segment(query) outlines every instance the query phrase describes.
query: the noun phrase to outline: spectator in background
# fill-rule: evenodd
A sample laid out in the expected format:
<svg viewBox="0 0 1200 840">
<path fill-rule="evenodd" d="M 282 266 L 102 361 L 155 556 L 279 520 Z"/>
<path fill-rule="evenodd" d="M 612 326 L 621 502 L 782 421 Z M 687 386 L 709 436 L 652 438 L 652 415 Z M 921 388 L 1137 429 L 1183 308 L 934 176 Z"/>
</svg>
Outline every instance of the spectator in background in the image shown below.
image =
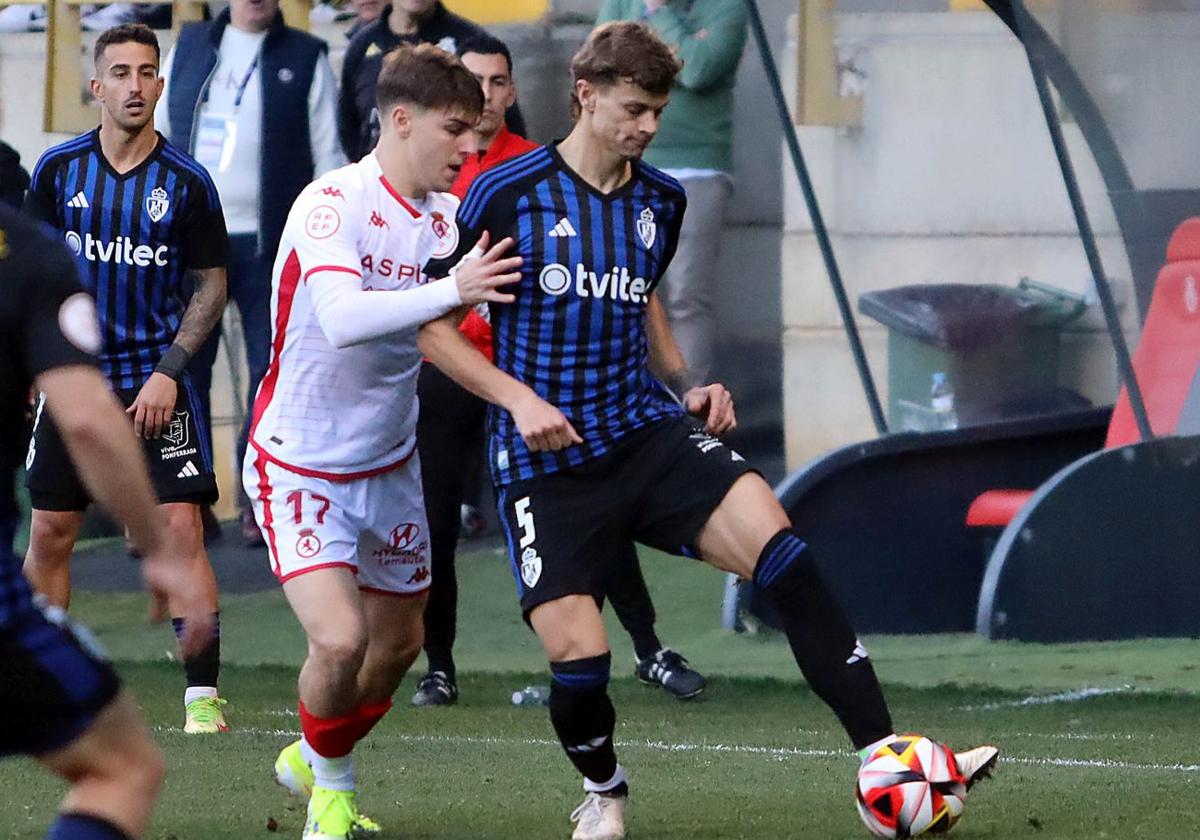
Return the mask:
<svg viewBox="0 0 1200 840">
<path fill-rule="evenodd" d="M 374 148 L 379 136 L 379 120 L 375 100 L 376 84 L 385 54 L 401 44 L 431 43 L 452 54 L 460 53 L 459 45 L 471 37 L 486 33 L 481 27 L 462 17 L 449 12 L 439 0 L 394 0 L 393 4 L 385 7 L 378 20 L 358 30 L 346 49 L 343 65 L 338 112 L 338 129 L 344 151 L 350 161 L 357 161 Z M 524 135 L 524 122 L 515 103 L 505 115 L 508 127 L 518 134 Z"/>
<path fill-rule="evenodd" d="M 241 313 L 249 378 L 247 406 L 251 404 L 269 361 L 271 273 L 277 247 L 290 207 L 303 188 L 320 175 L 345 164 L 336 129 L 336 84 L 327 57 L 326 42 L 284 24 L 278 0 L 235 0 L 211 22 L 185 24 L 164 66 L 166 109 L 158 109 L 157 128 L 187 150 L 211 173 L 225 210 L 230 237 L 229 296 Z M 189 365 L 199 395 L 205 423 L 211 428 L 210 385 L 219 342 L 215 331 Z M 248 545 L 262 545 L 262 538 L 244 494 L 241 498 L 242 536 Z M 250 411 L 238 439 L 238 465 L 244 460 Z"/>
<path fill-rule="evenodd" d="M 427 669 L 411 701 L 414 706 L 454 705 L 459 696 L 452 650 L 456 634 L 457 580 L 455 562 L 459 531 L 459 509 L 472 485 L 479 482 L 480 463 L 473 455 L 483 451 L 487 403 L 458 385 L 433 364 L 423 363 L 418 380 L 419 413 L 417 436 L 430 541 L 432 582 L 424 614 Z M 478 153 L 465 161 L 450 191 L 461 199 L 481 172 L 535 149 L 539 146 L 507 128 L 504 113 L 514 106 L 517 96 L 510 51 L 503 41 L 481 32 L 458 44 L 461 61 L 482 85 L 485 104 L 477 125 Z M 702 692 L 707 682 L 680 654 L 662 645 L 655 632 L 655 611 L 632 543 L 625 554 L 616 561 L 607 591 L 615 612 L 634 642 L 637 677 L 646 684 L 660 685 L 677 698 L 688 699 Z M 491 360 L 493 353 L 491 326 L 472 308 L 459 327 L 477 349 Z"/>
<path fill-rule="evenodd" d="M 662 282 L 662 297 L 675 338 L 697 383 L 711 381 L 716 325 L 712 293 L 725 213 L 732 190 L 732 165 L 733 91 L 736 71 L 746 39 L 746 14 L 743 3 L 730 0 L 604 0 L 596 23 L 618 20 L 645 20 L 683 59 L 683 68 L 674 85 L 656 137 L 642 159 L 674 176 L 685 188 L 688 203 L 676 254 Z"/>
<path fill-rule="evenodd" d="M 19 153 L 12 147 L 0 140 L 0 203 L 4 203 L 13 208 L 20 209 L 24 200 L 25 193 L 30 183 L 30 175 L 21 165 Z"/>
<path fill-rule="evenodd" d="M 314 6 L 309 16 L 310 23 L 315 24 L 352 21 L 345 33 L 347 40 L 351 39 L 363 28 L 379 18 L 385 6 L 384 0 L 351 0 L 346 7 L 336 6 L 332 3 L 321 3 Z"/>
<path fill-rule="evenodd" d="M 353 22 L 346 32 L 347 40 L 351 39 L 367 26 L 379 19 L 385 7 L 384 0 L 349 0 L 354 12 Z"/>
</svg>

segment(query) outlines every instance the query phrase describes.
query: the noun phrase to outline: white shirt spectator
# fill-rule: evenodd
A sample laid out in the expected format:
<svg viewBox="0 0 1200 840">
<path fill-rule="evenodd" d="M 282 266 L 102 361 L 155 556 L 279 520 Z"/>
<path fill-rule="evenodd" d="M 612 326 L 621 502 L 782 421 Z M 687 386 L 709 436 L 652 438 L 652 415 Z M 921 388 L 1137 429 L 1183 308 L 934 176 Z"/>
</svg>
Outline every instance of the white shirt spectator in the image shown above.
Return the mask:
<svg viewBox="0 0 1200 840">
<path fill-rule="evenodd" d="M 259 226 L 259 192 L 261 184 L 261 83 L 258 60 L 267 32 L 249 33 L 230 25 L 225 27 L 218 52 L 218 59 L 199 108 L 189 150 L 209 171 L 218 189 L 230 234 L 255 234 Z M 344 165 L 346 161 L 337 133 L 336 118 L 337 86 L 327 57 L 322 55 L 318 61 L 308 96 L 309 125 L 316 174 L 321 175 Z M 167 83 L 161 100 L 167 103 L 175 51 L 173 47 L 161 69 Z M 155 113 L 156 129 L 169 135 L 168 109 L 160 106 Z"/>
</svg>

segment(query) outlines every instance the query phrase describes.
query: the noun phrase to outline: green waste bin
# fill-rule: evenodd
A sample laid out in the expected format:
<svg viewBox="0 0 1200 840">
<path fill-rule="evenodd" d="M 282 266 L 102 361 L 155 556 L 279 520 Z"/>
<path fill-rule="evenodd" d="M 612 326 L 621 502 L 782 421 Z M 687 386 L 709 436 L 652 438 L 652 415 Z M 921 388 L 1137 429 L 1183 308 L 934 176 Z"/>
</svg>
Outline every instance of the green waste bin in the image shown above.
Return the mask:
<svg viewBox="0 0 1200 840">
<path fill-rule="evenodd" d="M 954 405 L 960 426 L 1087 405 L 1087 401 L 1058 388 L 1059 342 L 1062 327 L 1082 314 L 1087 306 L 1081 296 L 1023 278 L 1015 288 L 996 285 L 938 284 L 907 286 L 862 294 L 859 299 L 859 312 L 889 327 L 888 346 L 889 425 L 893 431 L 933 428 L 922 424 L 922 413 L 933 414 L 930 399 L 934 373 L 944 373 L 954 394 Z"/>
</svg>

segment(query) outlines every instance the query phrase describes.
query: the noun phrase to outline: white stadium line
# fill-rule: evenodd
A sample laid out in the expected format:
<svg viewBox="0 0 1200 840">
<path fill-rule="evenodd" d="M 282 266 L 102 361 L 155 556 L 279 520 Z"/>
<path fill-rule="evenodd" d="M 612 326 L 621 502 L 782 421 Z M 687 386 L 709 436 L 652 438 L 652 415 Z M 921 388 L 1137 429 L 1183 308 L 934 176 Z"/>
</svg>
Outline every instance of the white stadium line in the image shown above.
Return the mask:
<svg viewBox="0 0 1200 840">
<path fill-rule="evenodd" d="M 1017 737 L 1056 740 L 1081 741 L 1122 741 L 1149 740 L 1158 737 L 1153 733 L 1144 733 L 1136 735 L 1127 733 L 1052 733 L 1018 732 L 1011 735 Z"/>
<path fill-rule="evenodd" d="M 616 741 L 618 748 L 640 748 L 656 751 L 761 755 L 778 760 L 790 758 L 854 758 L 855 754 L 847 750 L 756 746 L 752 745 L 673 742 L 650 740 Z M 1004 764 L 1080 769 L 1116 770 L 1134 772 L 1200 773 L 1200 764 L 1184 764 L 1142 763 L 1103 759 L 1081 759 L 1054 757 L 1014 756 L 1001 755 L 1000 762 Z M 461 745 L 539 747 L 560 748 L 558 740 L 464 736 L 421 735 L 406 734 L 385 737 L 389 740 L 417 744 L 457 744 Z M 229 733 L 246 736 L 295 737 L 300 734 L 297 730 L 247 727 L 233 727 Z M 178 728 L 161 726 L 153 727 L 157 733 L 178 733 Z"/>
<path fill-rule="evenodd" d="M 1009 708 L 1021 708 L 1045 705 L 1080 702 L 1098 697 L 1130 692 L 1134 690 L 1130 684 L 1118 687 L 1106 688 L 1096 687 L 1045 695 L 1033 695 L 1017 700 L 1003 701 L 977 705 L 958 706 L 955 711 L 992 711 Z"/>
</svg>

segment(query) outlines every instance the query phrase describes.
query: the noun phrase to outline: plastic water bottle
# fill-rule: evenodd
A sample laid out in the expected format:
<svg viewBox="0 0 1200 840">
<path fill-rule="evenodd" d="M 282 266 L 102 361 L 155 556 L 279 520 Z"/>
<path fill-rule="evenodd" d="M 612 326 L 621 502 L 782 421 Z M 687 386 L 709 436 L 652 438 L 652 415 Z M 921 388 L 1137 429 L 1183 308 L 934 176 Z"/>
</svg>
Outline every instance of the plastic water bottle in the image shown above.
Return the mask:
<svg viewBox="0 0 1200 840">
<path fill-rule="evenodd" d="M 549 686 L 527 686 L 520 690 L 512 692 L 511 699 L 513 705 L 522 706 L 545 706 L 549 704 L 550 690 Z"/>
<path fill-rule="evenodd" d="M 955 394 L 944 372 L 934 372 L 932 376 L 930 403 L 934 414 L 934 430 L 950 430 L 958 428 L 958 419 L 955 407 Z"/>
</svg>

